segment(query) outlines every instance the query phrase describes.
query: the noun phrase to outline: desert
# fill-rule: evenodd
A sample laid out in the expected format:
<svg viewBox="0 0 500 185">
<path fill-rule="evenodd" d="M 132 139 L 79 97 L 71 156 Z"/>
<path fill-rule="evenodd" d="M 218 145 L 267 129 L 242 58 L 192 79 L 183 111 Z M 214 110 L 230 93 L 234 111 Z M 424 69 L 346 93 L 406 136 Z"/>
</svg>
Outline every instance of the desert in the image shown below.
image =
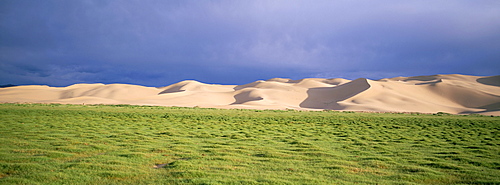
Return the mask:
<svg viewBox="0 0 500 185">
<path fill-rule="evenodd" d="M 434 113 L 441 112 L 453 114 L 478 114 L 500 116 L 500 76 L 477 76 L 453 74 L 439 75 L 388 78 L 376 80 L 361 78 L 350 80 L 338 78 L 327 79 L 323 78 L 308 78 L 297 80 L 282 78 L 274 78 L 266 80 L 259 80 L 251 83 L 240 85 L 229 85 L 207 84 L 193 80 L 186 80 L 170 85 L 162 87 L 147 87 L 138 85 L 122 84 L 76 84 L 65 87 L 54 87 L 39 85 L 28 85 L 0 88 L 0 103 L 49 103 L 72 104 L 120 104 L 166 106 L 193 107 L 232 109 L 284 109 L 307 110 L 326 110 L 376 112 L 405 112 Z"/>
</svg>

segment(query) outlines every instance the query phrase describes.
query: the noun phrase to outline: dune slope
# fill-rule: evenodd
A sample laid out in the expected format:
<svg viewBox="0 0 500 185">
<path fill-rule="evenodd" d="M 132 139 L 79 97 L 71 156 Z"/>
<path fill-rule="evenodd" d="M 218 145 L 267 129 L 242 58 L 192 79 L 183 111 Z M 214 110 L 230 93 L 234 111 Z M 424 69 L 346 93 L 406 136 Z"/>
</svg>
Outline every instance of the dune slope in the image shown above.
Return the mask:
<svg viewBox="0 0 500 185">
<path fill-rule="evenodd" d="M 355 80 L 311 78 L 298 80 L 279 78 L 258 81 L 242 85 L 220 85 L 206 84 L 192 80 L 188 80 L 160 88 L 121 84 L 77 84 L 66 87 L 55 87 L 31 85 L 0 88 L 0 102 L 15 103 L 56 103 L 79 104 L 121 104 L 202 107 L 228 108 L 263 109 L 283 109 L 318 110 L 326 109 L 356 111 L 397 112 L 417 112 L 428 113 L 445 112 L 455 114 L 465 114 L 476 113 L 488 115 L 500 115 L 500 76 L 490 76 L 486 77 L 462 75 L 434 75 L 430 76 L 400 77 L 375 80 L 360 78 Z"/>
</svg>

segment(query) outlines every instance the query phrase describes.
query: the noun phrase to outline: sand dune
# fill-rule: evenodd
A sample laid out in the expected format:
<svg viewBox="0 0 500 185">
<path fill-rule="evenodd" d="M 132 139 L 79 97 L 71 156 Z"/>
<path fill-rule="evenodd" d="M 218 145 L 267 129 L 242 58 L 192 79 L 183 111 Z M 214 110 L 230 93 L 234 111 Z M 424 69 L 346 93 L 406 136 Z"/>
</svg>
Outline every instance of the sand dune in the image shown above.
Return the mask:
<svg viewBox="0 0 500 185">
<path fill-rule="evenodd" d="M 500 116 L 500 76 L 490 76 L 486 77 L 462 75 L 433 75 L 431 76 L 401 77 L 372 80 L 361 78 L 352 81 L 338 78 L 331 79 L 313 78 L 294 80 L 282 78 L 275 78 L 267 80 L 261 80 L 242 85 L 220 85 L 206 84 L 192 80 L 184 81 L 160 88 L 135 85 L 119 84 L 77 84 L 66 87 L 56 87 L 29 85 L 0 88 L 0 102 L 19 103 L 56 103 L 79 104 L 120 104 L 201 107 L 262 109 L 283 109 L 318 110 L 326 109 L 356 111 L 397 112 L 417 112 L 428 113 L 445 112 L 455 114 L 466 114 L 475 113 Z"/>
</svg>

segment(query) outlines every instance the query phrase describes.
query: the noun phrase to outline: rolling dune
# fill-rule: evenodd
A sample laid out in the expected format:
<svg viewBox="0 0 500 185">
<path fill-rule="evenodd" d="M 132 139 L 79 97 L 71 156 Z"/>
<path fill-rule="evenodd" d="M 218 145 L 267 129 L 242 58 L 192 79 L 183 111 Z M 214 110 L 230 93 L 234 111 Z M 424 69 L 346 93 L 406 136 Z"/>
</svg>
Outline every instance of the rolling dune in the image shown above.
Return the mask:
<svg viewBox="0 0 500 185">
<path fill-rule="evenodd" d="M 260 109 L 278 109 L 321 110 L 325 109 L 354 111 L 397 112 L 413 112 L 430 113 L 443 112 L 455 114 L 469 114 L 474 113 L 500 116 L 500 76 L 492 76 L 486 77 L 462 75 L 435 75 L 431 76 L 401 77 L 374 80 L 360 78 L 355 80 L 311 78 L 298 80 L 279 78 L 258 81 L 242 85 L 218 85 L 206 84 L 192 80 L 188 80 L 160 88 L 135 85 L 119 84 L 77 84 L 66 87 L 55 87 L 31 85 L 0 88 L 0 102 L 15 103 L 54 103 L 77 104 L 122 104 L 145 105 L 229 108 Z"/>
</svg>

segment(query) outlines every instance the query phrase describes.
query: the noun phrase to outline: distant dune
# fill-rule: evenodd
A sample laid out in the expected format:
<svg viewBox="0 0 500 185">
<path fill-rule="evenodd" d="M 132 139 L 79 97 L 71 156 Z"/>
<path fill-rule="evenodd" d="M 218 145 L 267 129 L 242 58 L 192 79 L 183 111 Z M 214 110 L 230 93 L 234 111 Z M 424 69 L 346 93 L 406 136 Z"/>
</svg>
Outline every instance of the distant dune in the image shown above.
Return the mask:
<svg viewBox="0 0 500 185">
<path fill-rule="evenodd" d="M 326 109 L 352 111 L 397 112 L 411 112 L 430 113 L 443 112 L 455 114 L 469 114 L 474 113 L 500 116 L 500 76 L 492 76 L 486 77 L 462 75 L 435 75 L 431 76 L 400 77 L 376 80 L 361 78 L 354 80 L 313 78 L 298 80 L 275 78 L 263 81 L 261 80 L 243 85 L 218 85 L 206 84 L 191 80 L 184 81 L 164 87 L 157 88 L 123 84 L 78 84 L 65 87 L 54 87 L 33 85 L 27 86 L 17 86 L 0 88 L 0 102 L 17 103 L 53 103 L 76 104 L 121 104 L 198 107 L 256 109 L 278 109 L 321 110 Z"/>
</svg>

